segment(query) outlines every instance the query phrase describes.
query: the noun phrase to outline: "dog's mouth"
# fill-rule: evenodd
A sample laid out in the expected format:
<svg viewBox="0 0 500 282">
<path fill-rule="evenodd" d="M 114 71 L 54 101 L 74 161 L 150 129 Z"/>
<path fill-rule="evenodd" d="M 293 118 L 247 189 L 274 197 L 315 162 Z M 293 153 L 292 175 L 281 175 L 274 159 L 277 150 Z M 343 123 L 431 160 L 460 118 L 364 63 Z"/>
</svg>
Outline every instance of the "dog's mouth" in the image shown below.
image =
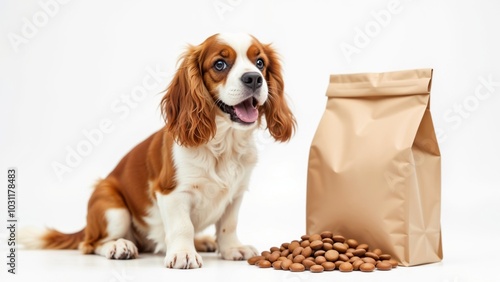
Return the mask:
<svg viewBox="0 0 500 282">
<path fill-rule="evenodd" d="M 216 103 L 219 108 L 225 113 L 229 114 L 231 120 L 243 124 L 253 124 L 258 118 L 259 113 L 257 108 L 258 102 L 256 98 L 251 97 L 238 104 L 233 106 L 228 105 L 219 100 Z"/>
</svg>

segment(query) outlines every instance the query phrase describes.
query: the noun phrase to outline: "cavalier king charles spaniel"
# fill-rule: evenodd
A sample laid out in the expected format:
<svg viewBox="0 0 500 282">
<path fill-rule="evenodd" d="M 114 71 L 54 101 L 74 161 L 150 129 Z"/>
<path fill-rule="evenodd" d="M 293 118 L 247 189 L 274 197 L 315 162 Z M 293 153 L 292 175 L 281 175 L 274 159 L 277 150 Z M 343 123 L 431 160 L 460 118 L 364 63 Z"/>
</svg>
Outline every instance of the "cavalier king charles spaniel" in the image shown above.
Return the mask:
<svg viewBox="0 0 500 282">
<path fill-rule="evenodd" d="M 197 46 L 190 46 L 182 56 L 179 67 L 161 102 L 161 109 L 166 121 L 166 126 L 129 151 L 106 178 L 98 181 L 88 203 L 87 226 L 77 233 L 65 234 L 52 229 L 24 234 L 24 246 L 52 249 L 79 249 L 86 254 L 98 254 L 110 259 L 132 259 L 137 257 L 139 252 L 166 252 L 164 265 L 169 268 L 200 268 L 204 262 L 198 252 L 218 250 L 224 260 L 244 260 L 258 254 L 254 247 L 242 244 L 236 234 L 238 214 L 244 193 L 248 188 L 251 172 L 257 161 L 257 148 L 252 134 L 259 126 L 265 127 L 276 141 L 283 142 L 290 140 L 296 125 L 295 119 L 285 100 L 283 79 L 277 53 L 271 46 L 260 42 L 253 36 L 245 34 L 215 34 Z M 211 224 L 215 224 L 216 238 L 196 235 Z"/>
</svg>

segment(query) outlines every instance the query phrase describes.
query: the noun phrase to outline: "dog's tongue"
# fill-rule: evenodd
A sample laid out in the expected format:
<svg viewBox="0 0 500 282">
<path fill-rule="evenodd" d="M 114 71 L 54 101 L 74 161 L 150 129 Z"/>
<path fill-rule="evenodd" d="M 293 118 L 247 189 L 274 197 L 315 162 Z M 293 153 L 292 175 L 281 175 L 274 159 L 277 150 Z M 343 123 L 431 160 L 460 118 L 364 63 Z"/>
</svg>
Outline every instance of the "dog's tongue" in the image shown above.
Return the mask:
<svg viewBox="0 0 500 282">
<path fill-rule="evenodd" d="M 244 122 L 249 123 L 255 122 L 257 120 L 258 116 L 258 109 L 253 106 L 253 98 L 249 98 L 241 103 L 234 106 L 234 109 L 236 114 L 238 118 Z"/>
</svg>

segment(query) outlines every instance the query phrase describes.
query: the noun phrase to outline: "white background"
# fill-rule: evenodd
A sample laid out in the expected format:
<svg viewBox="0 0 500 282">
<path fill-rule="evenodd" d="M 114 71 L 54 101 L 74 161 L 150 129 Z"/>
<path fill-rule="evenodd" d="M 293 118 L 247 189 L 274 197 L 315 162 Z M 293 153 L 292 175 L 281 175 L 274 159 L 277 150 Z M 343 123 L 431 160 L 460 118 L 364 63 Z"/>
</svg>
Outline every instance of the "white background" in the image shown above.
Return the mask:
<svg viewBox="0 0 500 282">
<path fill-rule="evenodd" d="M 229 273 L 239 272 L 229 280 L 305 281 L 309 279 L 423 281 L 499 281 L 495 267 L 499 262 L 500 182 L 499 178 L 500 138 L 500 36 L 500 1 L 298 1 L 203 0 L 195 1 L 30 1 L 1 0 L 0 6 L 0 167 L 5 180 L 7 167 L 17 166 L 19 183 L 17 213 L 21 226 L 48 226 L 69 232 L 81 229 L 85 225 L 86 205 L 93 184 L 100 177 L 104 177 L 131 148 L 163 125 L 158 105 L 164 91 L 175 71 L 176 62 L 186 44 L 198 44 L 214 33 L 232 31 L 251 33 L 264 42 L 272 42 L 282 56 L 286 91 L 299 125 L 294 139 L 287 144 L 274 144 L 264 132 L 257 135 L 260 158 L 240 213 L 239 232 L 242 241 L 253 244 L 260 250 L 297 238 L 305 232 L 306 177 L 309 146 L 325 106 L 325 93 L 330 73 L 379 72 L 419 68 L 434 68 L 434 77 L 431 96 L 431 109 L 439 137 L 442 156 L 442 215 L 444 258 L 442 263 L 366 275 L 335 273 L 293 275 L 289 273 L 256 269 L 242 263 L 224 262 L 205 255 L 205 269 L 186 274 L 161 268 L 161 256 L 148 256 L 135 262 L 110 262 L 95 256 L 82 256 L 76 252 L 19 252 L 18 276 L 7 275 L 4 259 L 0 259 L 0 275 L 11 281 L 36 277 L 41 281 L 67 280 L 124 281 L 142 281 L 151 274 L 153 279 L 166 280 L 178 274 L 223 281 Z M 55 161 L 64 165 L 69 148 L 75 148 L 86 139 L 84 132 L 97 129 L 102 121 L 109 121 L 113 127 L 70 171 L 58 177 L 53 168 Z M 123 101 L 141 88 L 145 79 L 154 85 L 125 110 Z M 6 192 L 1 192 L 0 218 L 6 219 Z M 357 51 L 349 56 L 341 49 L 348 45 Z M 151 80 L 151 70 L 159 72 L 161 77 Z M 6 244 L 1 244 L 1 258 L 5 258 Z M 70 278 L 64 273 L 75 273 L 76 277 Z M 380 14 L 391 14 L 381 21 Z M 7 229 L 0 228 L 4 238 Z"/>
</svg>

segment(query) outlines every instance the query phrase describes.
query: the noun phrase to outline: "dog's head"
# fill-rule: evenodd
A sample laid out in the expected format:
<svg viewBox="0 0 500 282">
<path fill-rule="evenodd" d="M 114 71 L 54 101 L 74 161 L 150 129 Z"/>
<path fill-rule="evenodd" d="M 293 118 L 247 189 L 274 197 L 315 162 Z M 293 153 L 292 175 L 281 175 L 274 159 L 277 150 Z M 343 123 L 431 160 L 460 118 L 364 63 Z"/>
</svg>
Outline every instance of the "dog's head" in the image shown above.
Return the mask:
<svg viewBox="0 0 500 282">
<path fill-rule="evenodd" d="M 214 137 L 217 129 L 216 122 L 216 116 L 220 116 L 233 127 L 242 130 L 254 129 L 261 121 L 264 115 L 267 127 L 274 139 L 282 142 L 290 139 L 295 128 L 295 120 L 285 100 L 284 93 L 284 86 L 281 70 L 281 66 L 276 53 L 270 45 L 262 44 L 255 38 L 246 34 L 217 34 L 208 38 L 201 44 L 197 46 L 190 46 L 181 58 L 181 64 L 161 102 L 162 111 L 167 123 L 167 129 L 171 132 L 178 143 L 184 146 L 191 147 L 206 143 Z"/>
</svg>

